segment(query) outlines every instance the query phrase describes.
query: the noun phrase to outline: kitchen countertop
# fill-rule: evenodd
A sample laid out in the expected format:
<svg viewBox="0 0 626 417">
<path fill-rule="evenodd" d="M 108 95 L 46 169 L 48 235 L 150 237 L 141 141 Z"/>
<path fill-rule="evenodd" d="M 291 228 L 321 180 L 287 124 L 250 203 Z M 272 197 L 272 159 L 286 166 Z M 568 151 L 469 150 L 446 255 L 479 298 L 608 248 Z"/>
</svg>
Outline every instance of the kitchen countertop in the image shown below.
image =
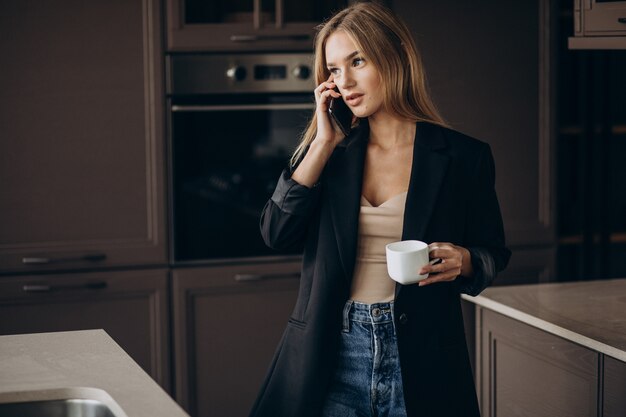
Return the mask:
<svg viewBox="0 0 626 417">
<path fill-rule="evenodd" d="M 188 417 L 184 410 L 172 400 L 166 392 L 103 330 L 79 331 L 0 336 L 0 403 L 58 399 L 67 398 L 85 398 L 99 400 L 108 405 L 121 416 L 134 417 L 146 416 L 155 417 Z M 122 414 L 115 403 L 123 410 Z"/>
<path fill-rule="evenodd" d="M 463 299 L 545 331 L 620 360 L 626 362 L 626 279 L 605 280 L 563 283 L 552 283 L 488 288 L 476 297 L 462 295 Z"/>
</svg>

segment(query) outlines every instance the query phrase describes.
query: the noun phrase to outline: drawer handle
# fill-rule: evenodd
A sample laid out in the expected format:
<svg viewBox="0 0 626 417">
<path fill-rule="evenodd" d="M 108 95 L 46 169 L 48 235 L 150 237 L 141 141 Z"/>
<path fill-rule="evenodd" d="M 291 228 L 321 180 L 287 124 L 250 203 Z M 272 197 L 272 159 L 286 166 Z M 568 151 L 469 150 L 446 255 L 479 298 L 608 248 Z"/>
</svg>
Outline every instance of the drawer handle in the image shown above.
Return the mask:
<svg viewBox="0 0 626 417">
<path fill-rule="evenodd" d="M 40 293 L 46 293 L 58 291 L 71 290 L 81 290 L 85 289 L 90 290 L 101 290 L 107 288 L 107 283 L 102 281 L 98 282 L 91 282 L 83 284 L 69 285 L 59 285 L 37 284 L 27 284 L 23 286 L 23 292 Z"/>
<path fill-rule="evenodd" d="M 272 279 L 296 279 L 300 278 L 300 273 L 287 273 L 283 274 L 234 274 L 234 280 L 238 282 L 249 282 L 265 280 Z"/>
<path fill-rule="evenodd" d="M 231 35 L 230 39 L 232 43 L 233 42 L 245 42 L 268 41 L 281 41 L 285 40 L 298 41 L 307 41 L 311 39 L 309 35 L 252 35 Z"/>
<path fill-rule="evenodd" d="M 22 260 L 23 264 L 30 265 L 39 265 L 56 263 L 75 262 L 89 261 L 90 262 L 97 262 L 105 260 L 107 258 L 106 254 L 100 253 L 92 254 L 76 257 L 57 258 L 35 257 L 24 257 Z"/>
<path fill-rule="evenodd" d="M 619 23 L 625 23 L 626 25 L 626 17 L 621 17 L 617 19 Z"/>
</svg>

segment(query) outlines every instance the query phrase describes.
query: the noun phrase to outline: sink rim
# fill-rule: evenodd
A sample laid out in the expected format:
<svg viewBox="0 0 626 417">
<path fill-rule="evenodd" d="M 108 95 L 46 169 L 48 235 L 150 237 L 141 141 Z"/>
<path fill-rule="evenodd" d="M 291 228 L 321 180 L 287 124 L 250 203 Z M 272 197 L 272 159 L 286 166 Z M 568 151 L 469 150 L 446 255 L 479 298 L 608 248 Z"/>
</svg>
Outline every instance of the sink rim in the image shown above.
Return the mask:
<svg viewBox="0 0 626 417">
<path fill-rule="evenodd" d="M 26 390 L 0 393 L 0 404 L 48 401 L 81 400 L 90 400 L 97 401 L 108 407 L 113 414 L 117 417 L 129 417 L 112 397 L 105 391 L 99 388 L 87 387 L 62 387 L 60 388 L 55 388 L 36 390 Z"/>
<path fill-rule="evenodd" d="M 84 399 L 70 398 L 72 399 L 48 400 L 24 401 L 16 402 L 8 402 L 0 403 L 0 416 L 11 416 L 15 415 L 34 416 L 56 416 L 61 415 L 65 416 L 100 417 L 117 417 L 111 409 L 104 403 L 98 400 L 92 399 Z"/>
</svg>

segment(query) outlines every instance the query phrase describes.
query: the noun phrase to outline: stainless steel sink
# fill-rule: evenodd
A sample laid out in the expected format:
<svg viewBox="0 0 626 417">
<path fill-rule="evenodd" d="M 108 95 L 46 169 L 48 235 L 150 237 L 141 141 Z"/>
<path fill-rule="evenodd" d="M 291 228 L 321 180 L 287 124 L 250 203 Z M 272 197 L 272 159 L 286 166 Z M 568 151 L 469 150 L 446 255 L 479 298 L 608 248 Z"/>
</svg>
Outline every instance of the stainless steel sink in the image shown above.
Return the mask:
<svg viewBox="0 0 626 417">
<path fill-rule="evenodd" d="M 117 417 L 108 406 L 101 402 L 96 400 L 84 399 L 66 399 L 62 400 L 30 401 L 28 402 L 0 403 L 0 417 Z"/>
</svg>

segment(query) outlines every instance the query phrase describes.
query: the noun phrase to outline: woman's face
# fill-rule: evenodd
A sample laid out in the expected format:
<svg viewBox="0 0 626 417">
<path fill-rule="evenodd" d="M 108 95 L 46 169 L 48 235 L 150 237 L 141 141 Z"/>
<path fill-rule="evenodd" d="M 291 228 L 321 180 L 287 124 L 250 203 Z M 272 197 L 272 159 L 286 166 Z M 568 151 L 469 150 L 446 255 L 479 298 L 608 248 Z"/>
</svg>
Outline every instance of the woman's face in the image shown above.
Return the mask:
<svg viewBox="0 0 626 417">
<path fill-rule="evenodd" d="M 344 100 L 356 116 L 360 118 L 366 118 L 381 110 L 383 106 L 383 97 L 381 87 L 381 81 L 379 73 L 372 63 L 360 52 L 347 34 L 342 31 L 336 31 L 326 40 L 325 54 L 327 66 Z"/>
</svg>

